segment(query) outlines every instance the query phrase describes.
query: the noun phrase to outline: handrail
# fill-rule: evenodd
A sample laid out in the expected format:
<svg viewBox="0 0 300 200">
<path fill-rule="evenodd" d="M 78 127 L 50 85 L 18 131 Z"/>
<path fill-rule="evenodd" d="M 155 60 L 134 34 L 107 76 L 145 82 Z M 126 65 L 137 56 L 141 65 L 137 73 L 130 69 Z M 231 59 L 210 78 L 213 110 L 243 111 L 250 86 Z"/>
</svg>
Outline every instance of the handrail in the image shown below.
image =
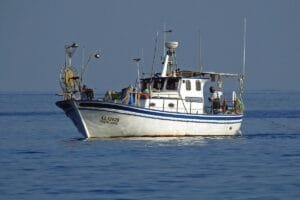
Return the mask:
<svg viewBox="0 0 300 200">
<path fill-rule="evenodd" d="M 226 105 L 225 103 L 226 107 L 225 112 L 229 112 L 239 114 L 243 113 L 244 112 L 240 112 L 236 109 L 238 109 L 237 105 L 238 106 L 235 101 L 226 101 Z M 210 110 L 210 112 L 208 113 L 214 114 L 213 109 L 213 102 L 211 102 L 209 106 L 205 106 L 204 108 L 206 111 Z M 220 105 L 220 110 L 224 109 L 222 103 Z M 223 110 L 222 112 L 224 112 Z"/>
<path fill-rule="evenodd" d="M 183 105 L 183 106 L 185 110 L 187 114 L 188 112 L 184 102 L 182 97 L 180 93 L 178 93 Z"/>
</svg>

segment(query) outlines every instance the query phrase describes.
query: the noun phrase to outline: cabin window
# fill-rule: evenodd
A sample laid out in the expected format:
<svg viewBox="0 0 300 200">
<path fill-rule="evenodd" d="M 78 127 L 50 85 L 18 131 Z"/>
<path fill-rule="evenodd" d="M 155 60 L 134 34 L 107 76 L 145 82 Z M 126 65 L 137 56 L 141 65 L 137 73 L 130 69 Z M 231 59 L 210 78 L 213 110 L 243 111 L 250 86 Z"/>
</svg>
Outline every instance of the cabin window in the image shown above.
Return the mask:
<svg viewBox="0 0 300 200">
<path fill-rule="evenodd" d="M 149 88 L 150 84 L 150 80 L 142 80 L 141 83 L 141 90 L 142 92 L 146 92 Z"/>
<path fill-rule="evenodd" d="M 179 79 L 177 78 L 169 78 L 167 82 L 166 89 L 169 90 L 177 90 L 178 88 Z"/>
<path fill-rule="evenodd" d="M 186 82 L 186 90 L 189 91 L 191 90 L 191 82 L 192 81 L 188 80 Z"/>
<path fill-rule="evenodd" d="M 153 85 L 153 89 L 158 90 L 162 90 L 164 85 L 164 79 L 155 79 Z"/>
<path fill-rule="evenodd" d="M 197 80 L 196 81 L 196 91 L 201 91 L 201 81 Z"/>
</svg>

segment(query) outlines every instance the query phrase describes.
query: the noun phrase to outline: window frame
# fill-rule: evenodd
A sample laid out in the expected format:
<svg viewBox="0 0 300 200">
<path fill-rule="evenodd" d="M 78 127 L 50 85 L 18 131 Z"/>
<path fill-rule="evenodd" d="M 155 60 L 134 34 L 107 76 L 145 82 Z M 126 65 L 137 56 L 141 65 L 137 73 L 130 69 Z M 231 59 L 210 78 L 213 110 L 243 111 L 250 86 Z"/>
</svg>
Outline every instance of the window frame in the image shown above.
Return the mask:
<svg viewBox="0 0 300 200">
<path fill-rule="evenodd" d="M 186 91 L 191 91 L 191 80 L 186 80 L 185 87 Z"/>
<path fill-rule="evenodd" d="M 196 92 L 197 91 L 201 91 L 202 85 L 201 81 L 200 80 L 196 80 L 195 83 Z"/>
<path fill-rule="evenodd" d="M 165 89 L 169 91 L 177 91 L 179 87 L 179 84 L 180 78 L 176 77 L 170 77 L 169 79 L 168 77 L 166 84 Z M 174 83 L 174 87 L 170 87 L 171 83 L 170 85 L 171 80 L 173 85 Z"/>
</svg>

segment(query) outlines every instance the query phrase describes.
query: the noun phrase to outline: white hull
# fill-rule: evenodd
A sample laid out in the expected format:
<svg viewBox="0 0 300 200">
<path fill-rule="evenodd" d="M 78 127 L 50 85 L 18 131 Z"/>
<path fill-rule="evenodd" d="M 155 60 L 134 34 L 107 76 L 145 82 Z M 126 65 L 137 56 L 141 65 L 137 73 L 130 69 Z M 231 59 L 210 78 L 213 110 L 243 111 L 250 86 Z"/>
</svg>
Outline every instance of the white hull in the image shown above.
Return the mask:
<svg viewBox="0 0 300 200">
<path fill-rule="evenodd" d="M 153 137 L 166 136 L 228 136 L 238 134 L 241 126 L 242 119 L 242 115 L 229 115 L 191 114 L 175 113 L 158 111 L 126 105 L 93 101 L 89 102 L 83 101 L 60 101 L 56 104 L 64 110 L 67 116 L 71 118 L 73 122 L 78 129 L 86 138 L 103 137 L 138 137 L 149 136 Z"/>
</svg>

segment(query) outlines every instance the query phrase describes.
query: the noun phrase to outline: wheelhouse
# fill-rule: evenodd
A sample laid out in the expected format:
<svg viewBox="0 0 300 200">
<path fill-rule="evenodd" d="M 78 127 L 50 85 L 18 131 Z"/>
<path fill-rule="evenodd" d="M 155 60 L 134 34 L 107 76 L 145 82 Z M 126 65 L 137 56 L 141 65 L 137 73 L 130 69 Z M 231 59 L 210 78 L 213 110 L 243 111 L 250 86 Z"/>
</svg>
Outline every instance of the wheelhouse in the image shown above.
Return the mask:
<svg viewBox="0 0 300 200">
<path fill-rule="evenodd" d="M 204 102 L 203 91 L 206 79 L 195 78 L 173 77 L 157 77 L 151 78 L 141 79 L 141 88 L 142 96 L 147 98 L 140 99 L 140 106 L 160 110 L 173 112 L 194 113 L 204 113 Z"/>
</svg>

